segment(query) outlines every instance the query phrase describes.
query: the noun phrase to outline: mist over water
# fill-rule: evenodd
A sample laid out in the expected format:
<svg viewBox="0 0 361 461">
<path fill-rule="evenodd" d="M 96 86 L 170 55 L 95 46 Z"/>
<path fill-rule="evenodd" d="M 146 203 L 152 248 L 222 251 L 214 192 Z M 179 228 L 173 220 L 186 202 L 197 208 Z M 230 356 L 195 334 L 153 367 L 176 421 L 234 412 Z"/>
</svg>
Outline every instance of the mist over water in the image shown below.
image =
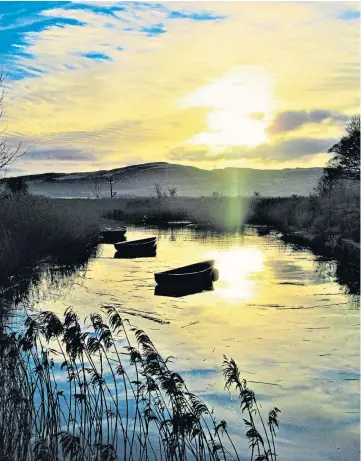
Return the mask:
<svg viewBox="0 0 361 461">
<path fill-rule="evenodd" d="M 15 316 L 2 319 L 16 326 L 21 324 L 23 309 L 50 310 L 60 315 L 71 305 L 85 323 L 85 318 L 105 305 L 116 306 L 124 318 L 147 332 L 163 356 L 175 356 L 173 368 L 180 372 L 190 389 L 214 408 L 217 416 L 226 420 L 240 450 L 240 454 L 249 453 L 242 418 L 236 398 L 232 399 L 225 390 L 220 368 L 224 354 L 235 359 L 251 388 L 255 391 L 264 410 L 276 406 L 282 410 L 277 444 L 280 458 L 304 461 L 312 459 L 323 460 L 358 459 L 359 453 L 359 286 L 346 269 L 332 261 L 322 260 L 309 251 L 283 245 L 276 234 L 261 236 L 252 228 L 246 228 L 245 233 L 218 233 L 185 229 L 128 228 L 127 240 L 153 236 L 158 236 L 157 257 L 130 259 L 114 259 L 114 245 L 101 245 L 96 253 L 86 264 L 68 272 L 55 267 L 39 268 L 34 281 L 24 285 L 23 294 L 7 292 L 7 302 Z M 155 293 L 154 272 L 213 258 L 220 277 L 211 291 L 180 297 L 163 296 Z"/>
</svg>

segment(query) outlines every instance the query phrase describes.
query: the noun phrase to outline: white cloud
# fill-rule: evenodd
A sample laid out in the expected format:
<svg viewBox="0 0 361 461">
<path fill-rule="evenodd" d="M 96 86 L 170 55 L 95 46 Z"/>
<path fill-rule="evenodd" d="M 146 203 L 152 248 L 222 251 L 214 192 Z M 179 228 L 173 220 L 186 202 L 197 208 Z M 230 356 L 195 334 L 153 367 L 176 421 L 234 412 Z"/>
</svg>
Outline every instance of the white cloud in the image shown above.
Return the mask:
<svg viewBox="0 0 361 461">
<path fill-rule="evenodd" d="M 262 68 L 272 83 L 269 105 L 257 104 L 257 88 L 253 89 L 255 100 L 249 99 L 247 113 L 262 112 L 266 116 L 253 122 L 265 132 L 266 123 L 279 111 L 310 111 L 321 108 L 331 112 L 354 113 L 358 89 L 347 86 L 349 76 L 357 77 L 359 36 L 357 25 L 335 19 L 346 3 L 321 5 L 317 2 L 256 3 L 246 2 L 214 3 L 168 3 L 160 10 L 128 5 L 126 11 L 115 11 L 113 16 L 86 10 L 54 8 L 43 13 L 49 17 L 73 18 L 86 23 L 85 27 L 78 25 L 66 25 L 26 34 L 26 49 L 30 57 L 19 56 L 16 64 L 24 69 L 35 68 L 42 72 L 39 77 L 7 82 L 9 99 L 6 109 L 9 134 L 33 140 L 39 147 L 91 149 L 99 163 L 119 162 L 120 167 L 126 158 L 142 158 L 146 161 L 167 159 L 168 152 L 191 141 L 204 143 L 204 133 L 211 133 L 219 129 L 224 135 L 233 123 L 232 134 L 210 141 L 216 144 L 223 144 L 225 153 L 230 144 L 238 145 L 237 120 L 244 109 L 241 98 L 234 92 L 225 93 L 220 82 L 235 68 Z M 196 21 L 184 19 L 169 19 L 165 10 L 177 8 L 188 10 L 205 10 L 227 17 L 221 21 Z M 167 32 L 155 37 L 148 37 L 141 29 L 162 22 Z M 314 91 L 319 87 L 325 88 L 328 79 L 337 79 L 337 84 L 349 88 L 344 91 Z M 104 53 L 112 60 L 101 62 L 81 56 L 90 52 Z M 278 159 L 279 165 L 296 160 L 285 152 Z M 318 137 L 329 137 L 327 126 L 320 126 Z M 321 164 L 325 160 L 314 155 L 315 164 Z M 219 95 L 210 93 L 220 85 Z M 267 146 L 273 148 L 272 136 Z M 189 101 L 181 108 L 180 101 Z M 224 165 L 220 154 L 219 166 Z"/>
</svg>

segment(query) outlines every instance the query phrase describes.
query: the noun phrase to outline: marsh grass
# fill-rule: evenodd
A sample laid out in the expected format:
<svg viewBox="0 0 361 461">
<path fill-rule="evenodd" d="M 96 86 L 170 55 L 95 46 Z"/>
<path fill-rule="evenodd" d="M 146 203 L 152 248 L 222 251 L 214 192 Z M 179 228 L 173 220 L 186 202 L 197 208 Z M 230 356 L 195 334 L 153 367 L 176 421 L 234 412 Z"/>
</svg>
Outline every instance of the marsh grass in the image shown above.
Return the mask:
<svg viewBox="0 0 361 461">
<path fill-rule="evenodd" d="M 74 260 L 75 253 L 80 257 L 97 244 L 100 214 L 93 210 L 85 210 L 80 203 L 70 203 L 66 201 L 55 201 L 50 199 L 28 196 L 16 196 L 0 201 L 0 239 L 2 247 L 0 254 L 0 279 L 47 256 L 54 256 L 66 261 L 71 254 Z"/>
<path fill-rule="evenodd" d="M 99 229 L 102 225 L 115 224 L 115 219 L 122 224 L 140 224 L 161 225 L 170 221 L 187 220 L 204 228 L 216 231 L 232 231 L 242 228 L 245 223 L 271 224 L 284 232 L 305 231 L 315 234 L 321 243 L 328 241 L 336 245 L 341 238 L 360 241 L 360 229 L 359 212 L 360 194 L 357 188 L 342 188 L 325 196 L 274 198 L 254 197 L 250 199 L 243 197 L 169 197 L 97 199 L 55 199 L 22 195 L 0 200 L 0 239 L 2 246 L 0 254 L 0 279 L 8 276 L 46 257 L 62 259 L 81 257 L 97 246 Z"/>
<path fill-rule="evenodd" d="M 343 187 L 326 195 L 320 196 L 316 195 L 308 197 L 268 198 L 253 198 L 250 208 L 249 221 L 255 223 L 272 225 L 284 232 L 295 231 L 303 231 L 314 234 L 319 237 L 320 241 L 327 241 L 336 242 L 340 237 L 360 242 L 360 192 L 359 187 Z"/>
<path fill-rule="evenodd" d="M 103 308 L 108 322 L 99 314 L 90 315 L 88 330 L 81 329 L 77 315 L 69 308 L 62 321 L 52 312 L 44 312 L 26 319 L 24 332 L 18 334 L 0 329 L 0 459 L 4 461 L 104 460 L 177 460 L 240 460 L 224 420 L 217 422 L 214 414 L 197 396 L 190 392 L 181 376 L 170 368 L 171 357 L 164 359 L 146 333 L 128 326 L 114 307 L 108 306 Z M 278 422 L 278 409 L 270 410 L 268 426 L 264 423 L 254 394 L 240 378 L 238 369 L 234 361 L 225 358 L 223 366 L 227 389 L 235 386 L 239 394 L 242 412 L 247 414 L 245 421 L 253 461 L 276 461 L 274 438 Z"/>
</svg>

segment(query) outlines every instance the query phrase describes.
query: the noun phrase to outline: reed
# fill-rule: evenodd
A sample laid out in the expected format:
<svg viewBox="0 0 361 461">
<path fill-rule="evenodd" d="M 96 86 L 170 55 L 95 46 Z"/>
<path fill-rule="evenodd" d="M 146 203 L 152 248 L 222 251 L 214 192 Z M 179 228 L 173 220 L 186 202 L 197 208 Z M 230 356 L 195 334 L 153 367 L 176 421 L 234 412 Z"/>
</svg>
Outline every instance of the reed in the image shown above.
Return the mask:
<svg viewBox="0 0 361 461">
<path fill-rule="evenodd" d="M 171 357 L 163 358 L 145 331 L 130 328 L 113 306 L 103 307 L 107 323 L 99 313 L 89 317 L 89 328 L 82 330 L 77 315 L 69 308 L 62 321 L 53 312 L 44 312 L 26 319 L 24 331 L 17 333 L 0 329 L 0 460 L 9 461 L 95 460 L 99 461 L 182 460 L 240 460 L 224 421 L 217 422 L 213 413 L 197 396 L 190 392 L 181 376 L 170 368 Z M 239 393 L 242 411 L 248 412 L 247 435 L 250 441 L 252 461 L 276 461 L 274 438 L 278 422 L 278 408 L 270 412 L 267 429 L 263 421 L 255 396 L 239 378 L 239 371 L 233 360 L 224 359 L 224 371 L 227 389 L 235 385 Z"/>
<path fill-rule="evenodd" d="M 66 201 L 61 202 L 50 199 L 28 196 L 14 197 L 0 201 L 0 239 L 2 246 L 0 254 L 0 275 L 4 277 L 17 271 L 47 256 L 65 257 L 70 254 L 74 254 L 74 248 L 79 256 L 97 244 L 100 215 L 92 210 L 86 210 L 78 203 L 71 204 Z"/>
<path fill-rule="evenodd" d="M 308 197 L 260 198 L 255 198 L 251 201 L 249 219 L 250 223 L 269 224 L 276 227 L 284 232 L 304 231 L 319 236 L 322 241 L 335 240 L 342 238 L 351 239 L 359 243 L 360 239 L 360 192 L 359 187 L 343 187 L 326 195 L 315 195 Z"/>
</svg>

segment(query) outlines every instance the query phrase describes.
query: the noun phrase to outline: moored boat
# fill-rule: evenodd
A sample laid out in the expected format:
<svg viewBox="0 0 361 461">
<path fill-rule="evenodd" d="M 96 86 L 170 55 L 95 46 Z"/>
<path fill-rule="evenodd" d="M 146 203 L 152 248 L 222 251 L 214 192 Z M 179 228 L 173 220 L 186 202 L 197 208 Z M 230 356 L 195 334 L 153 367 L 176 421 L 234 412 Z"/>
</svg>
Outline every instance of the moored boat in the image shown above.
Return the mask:
<svg viewBox="0 0 361 461">
<path fill-rule="evenodd" d="M 155 250 L 156 248 L 156 237 L 151 237 L 149 238 L 141 239 L 130 241 L 122 242 L 118 242 L 114 244 L 114 246 L 118 252 L 129 251 L 131 250 L 136 251 Z"/>
<path fill-rule="evenodd" d="M 215 260 L 209 260 L 166 271 L 154 274 L 155 280 L 158 285 L 169 285 L 167 286 L 181 285 L 189 287 L 196 287 L 201 288 L 207 286 L 216 279 L 216 271 L 214 267 Z"/>
<path fill-rule="evenodd" d="M 156 248 L 152 249 L 133 250 L 121 251 L 116 251 L 114 255 L 114 259 L 127 259 L 148 258 L 152 258 L 156 256 Z"/>
<path fill-rule="evenodd" d="M 122 241 L 125 239 L 126 229 L 127 228 L 117 228 L 113 229 L 111 228 L 107 228 L 105 229 L 100 231 L 100 236 L 104 242 L 105 243 L 114 243 Z"/>
</svg>

